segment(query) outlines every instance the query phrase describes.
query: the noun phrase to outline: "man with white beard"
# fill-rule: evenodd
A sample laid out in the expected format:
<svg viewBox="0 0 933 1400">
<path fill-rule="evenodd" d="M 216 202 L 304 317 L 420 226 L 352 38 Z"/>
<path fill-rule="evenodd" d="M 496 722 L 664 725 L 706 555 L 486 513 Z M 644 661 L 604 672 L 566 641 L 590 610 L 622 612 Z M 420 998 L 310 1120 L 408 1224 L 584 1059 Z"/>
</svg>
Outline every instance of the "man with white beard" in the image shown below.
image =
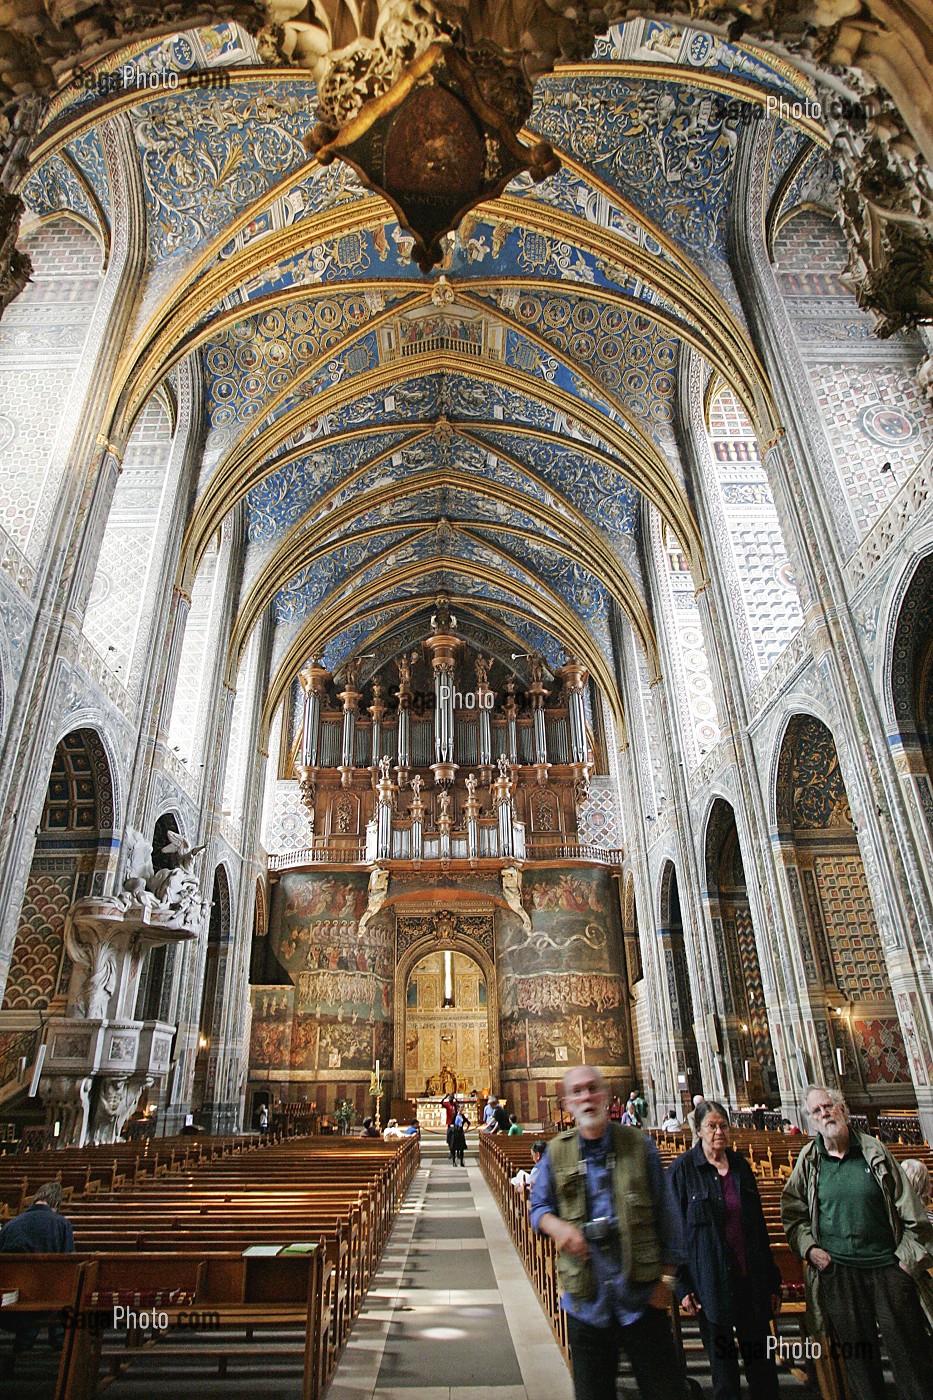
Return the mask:
<svg viewBox="0 0 933 1400">
<path fill-rule="evenodd" d="M 843 1359 L 852 1400 L 883 1400 L 887 1393 L 883 1377 L 879 1329 L 901 1400 L 928 1400 L 933 1394 L 933 1349 L 928 1328 L 933 1319 L 933 1286 L 927 1271 L 933 1263 L 933 1229 L 921 1204 L 894 1159 L 880 1141 L 850 1125 L 848 1108 L 841 1094 L 821 1086 L 810 1086 L 805 1099 L 815 1138 L 802 1149 L 782 1195 L 782 1222 L 792 1250 L 806 1262 L 807 1329 L 810 1336 L 820 1338 L 830 1331 L 833 1350 Z"/>
<path fill-rule="evenodd" d="M 562 1098 L 577 1127 L 550 1140 L 531 1192 L 532 1227 L 553 1239 L 557 1249 L 562 1308 L 566 1311 L 576 1400 L 616 1400 L 616 1378 L 621 1350 L 627 1353 L 641 1396 L 648 1400 L 677 1400 L 685 1394 L 683 1374 L 673 1341 L 668 1311 L 674 1272 L 681 1256 L 681 1227 L 657 1150 L 647 1134 L 609 1121 L 607 1088 L 601 1072 L 592 1066 L 578 1066 L 564 1074 Z"/>
</svg>

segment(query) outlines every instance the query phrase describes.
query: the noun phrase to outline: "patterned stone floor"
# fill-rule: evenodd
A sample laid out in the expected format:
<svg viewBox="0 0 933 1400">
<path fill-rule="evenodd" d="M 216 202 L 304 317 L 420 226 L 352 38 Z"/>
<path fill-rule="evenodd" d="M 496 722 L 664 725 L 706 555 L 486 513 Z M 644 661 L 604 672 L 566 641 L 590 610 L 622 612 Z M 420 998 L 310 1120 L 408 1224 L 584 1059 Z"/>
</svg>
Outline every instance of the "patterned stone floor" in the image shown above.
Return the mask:
<svg viewBox="0 0 933 1400">
<path fill-rule="evenodd" d="M 528 1400 L 545 1393 L 549 1400 L 573 1400 L 570 1376 L 473 1154 L 468 1151 L 466 1168 L 452 1167 L 441 1142 L 424 1142 L 421 1164 L 329 1392 L 328 1400 Z"/>
</svg>

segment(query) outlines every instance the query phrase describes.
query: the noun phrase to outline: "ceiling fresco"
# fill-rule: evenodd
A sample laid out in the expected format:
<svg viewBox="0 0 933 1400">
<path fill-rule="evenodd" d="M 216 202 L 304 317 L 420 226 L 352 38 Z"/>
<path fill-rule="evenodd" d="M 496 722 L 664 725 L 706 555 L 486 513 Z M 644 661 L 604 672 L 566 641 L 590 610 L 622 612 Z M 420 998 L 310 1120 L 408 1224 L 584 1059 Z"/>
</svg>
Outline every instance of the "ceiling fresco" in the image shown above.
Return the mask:
<svg viewBox="0 0 933 1400">
<path fill-rule="evenodd" d="M 676 531 L 701 585 L 705 566 L 676 439 L 679 373 L 687 345 L 731 386 L 765 438 L 769 396 L 747 336 L 729 265 L 728 230 L 741 121 L 736 102 L 763 110 L 768 95 L 807 96 L 810 84 L 778 57 L 683 26 L 640 19 L 609 31 L 587 62 L 564 65 L 538 82 L 528 130 L 555 145 L 562 167 L 538 186 L 521 174 L 499 199 L 474 209 L 445 241 L 441 265 L 425 278 L 410 259 L 412 240 L 347 165 L 320 166 L 301 145 L 314 120 L 317 92 L 308 74 L 263 67 L 255 41 L 231 23 L 191 30 L 112 54 L 52 98 L 23 196 L 38 218 L 70 211 L 109 242 L 112 204 L 101 130 L 116 121 L 135 145 L 145 206 L 146 267 L 128 350 L 113 390 L 113 438 L 122 441 L 147 399 L 187 355 L 198 365 L 205 413 L 203 464 L 178 579 L 189 588 L 208 540 L 242 502 L 247 536 L 246 575 L 227 672 L 232 678 L 255 621 L 270 607 L 276 628 L 275 663 L 298 668 L 312 646 L 332 669 L 375 638 L 384 650 L 426 599 L 446 589 L 477 637 L 494 632 L 544 654 L 552 668 L 572 649 L 611 675 L 610 609 L 614 598 L 652 661 L 652 626 L 644 589 L 642 528 L 650 502 Z M 813 179 L 814 133 L 804 123 L 767 118 L 772 135 L 765 197 L 770 210 L 790 207 Z M 280 697 L 292 678 L 283 672 L 272 687 Z"/>
</svg>

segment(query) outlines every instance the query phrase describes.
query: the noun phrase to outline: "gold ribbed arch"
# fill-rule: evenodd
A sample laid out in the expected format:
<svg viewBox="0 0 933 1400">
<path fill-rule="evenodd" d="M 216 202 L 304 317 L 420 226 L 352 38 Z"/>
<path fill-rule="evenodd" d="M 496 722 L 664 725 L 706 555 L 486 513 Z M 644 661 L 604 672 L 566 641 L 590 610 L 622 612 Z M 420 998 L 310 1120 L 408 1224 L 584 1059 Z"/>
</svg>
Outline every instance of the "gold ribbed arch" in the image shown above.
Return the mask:
<svg viewBox="0 0 933 1400">
<path fill-rule="evenodd" d="M 316 610 L 289 645 L 271 677 L 260 720 L 259 743 L 263 751 L 267 750 L 269 728 L 282 697 L 309 655 L 319 654 L 328 641 L 347 625 L 346 611 L 352 609 L 352 618 L 357 619 L 390 603 L 378 600 L 386 590 L 445 569 L 455 574 L 469 573 L 514 595 L 516 604 L 496 603 L 496 607 L 524 617 L 538 627 L 544 624 L 567 651 L 577 656 L 587 666 L 610 705 L 619 733 L 624 732 L 624 719 L 620 699 L 611 670 L 594 640 L 570 608 L 540 583 L 533 591 L 509 576 L 492 571 L 485 566 L 443 555 L 396 570 L 390 581 L 375 580 L 342 602 L 342 606 Z M 451 603 L 473 609 L 491 601 L 450 591 Z M 416 606 L 425 605 L 422 598 Z"/>
<path fill-rule="evenodd" d="M 326 512 L 314 527 L 302 529 L 301 522 L 284 538 L 252 584 L 238 612 L 229 647 L 226 676 L 229 684 L 235 684 L 241 655 L 262 612 L 287 581 L 350 538 L 356 541 L 411 531 L 407 544 L 434 532 L 433 523 L 396 521 L 350 532 L 345 530 L 361 512 L 368 512 L 390 501 L 402 500 L 428 489 L 463 489 L 463 482 L 452 469 L 443 469 L 426 479 L 424 473 L 418 473 L 404 483 L 393 482 L 330 513 Z M 503 536 L 515 534 L 550 547 L 572 561 L 583 563 L 622 607 L 649 657 L 657 654 L 654 632 L 648 610 L 630 576 L 586 518 L 568 505 L 571 521 L 550 507 L 531 500 L 536 516 L 559 537 L 557 541 L 499 522 L 494 528 Z M 529 514 L 529 499 L 513 489 L 490 480 L 479 494 Z M 471 523 L 480 528 L 489 522 L 480 521 L 467 523 L 452 522 L 453 528 L 493 551 L 497 546 L 472 534 Z M 529 574 L 534 572 L 503 549 L 501 553 Z M 360 567 L 366 571 L 379 561 L 376 555 Z M 353 581 L 351 574 L 338 587 L 342 591 Z M 385 544 L 388 553 L 396 546 L 390 537 Z M 572 536 L 568 529 L 569 523 L 577 527 Z M 481 483 L 471 481 L 474 491 Z"/>
<path fill-rule="evenodd" d="M 653 502 L 678 536 L 690 562 L 698 588 L 708 579 L 698 527 L 684 492 L 654 444 L 640 433 L 626 432 L 597 409 L 567 391 L 509 367 L 445 351 L 432 358 L 431 372 L 463 373 L 512 390 L 564 414 L 598 436 L 619 454 L 619 461 L 611 463 L 614 471 Z M 218 467 L 198 503 L 183 544 L 178 586 L 187 592 L 208 541 L 234 504 L 247 492 L 246 482 L 256 483 L 256 469 L 266 465 L 271 472 L 279 463 L 269 464 L 276 449 L 310 422 L 360 397 L 399 383 L 399 365 L 391 364 L 369 370 L 316 396 L 312 401 L 297 405 L 254 439 L 235 450 Z M 421 377 L 414 367 L 405 380 Z M 499 423 L 498 431 L 512 431 L 509 424 Z M 382 431 L 394 425 L 383 421 Z"/>
</svg>

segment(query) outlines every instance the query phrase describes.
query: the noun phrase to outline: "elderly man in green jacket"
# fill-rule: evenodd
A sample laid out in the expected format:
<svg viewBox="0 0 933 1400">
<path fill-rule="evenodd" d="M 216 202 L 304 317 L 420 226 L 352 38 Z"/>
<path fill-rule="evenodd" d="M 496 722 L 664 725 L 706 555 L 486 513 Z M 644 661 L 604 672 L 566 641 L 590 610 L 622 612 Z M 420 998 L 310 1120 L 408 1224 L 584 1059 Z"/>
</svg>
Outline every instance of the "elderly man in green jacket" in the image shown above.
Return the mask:
<svg viewBox="0 0 933 1400">
<path fill-rule="evenodd" d="M 782 1197 L 782 1222 L 792 1250 L 806 1262 L 807 1327 L 811 1337 L 831 1333 L 845 1366 L 852 1400 L 885 1400 L 879 1331 L 894 1373 L 899 1400 L 929 1400 L 933 1395 L 933 1348 L 929 1329 L 933 1319 L 933 1286 L 928 1271 L 933 1263 L 933 1229 L 922 1206 L 891 1154 L 877 1139 L 852 1127 L 843 1096 L 822 1086 L 808 1088 L 807 1107 L 815 1136 L 801 1151 Z"/>
</svg>

